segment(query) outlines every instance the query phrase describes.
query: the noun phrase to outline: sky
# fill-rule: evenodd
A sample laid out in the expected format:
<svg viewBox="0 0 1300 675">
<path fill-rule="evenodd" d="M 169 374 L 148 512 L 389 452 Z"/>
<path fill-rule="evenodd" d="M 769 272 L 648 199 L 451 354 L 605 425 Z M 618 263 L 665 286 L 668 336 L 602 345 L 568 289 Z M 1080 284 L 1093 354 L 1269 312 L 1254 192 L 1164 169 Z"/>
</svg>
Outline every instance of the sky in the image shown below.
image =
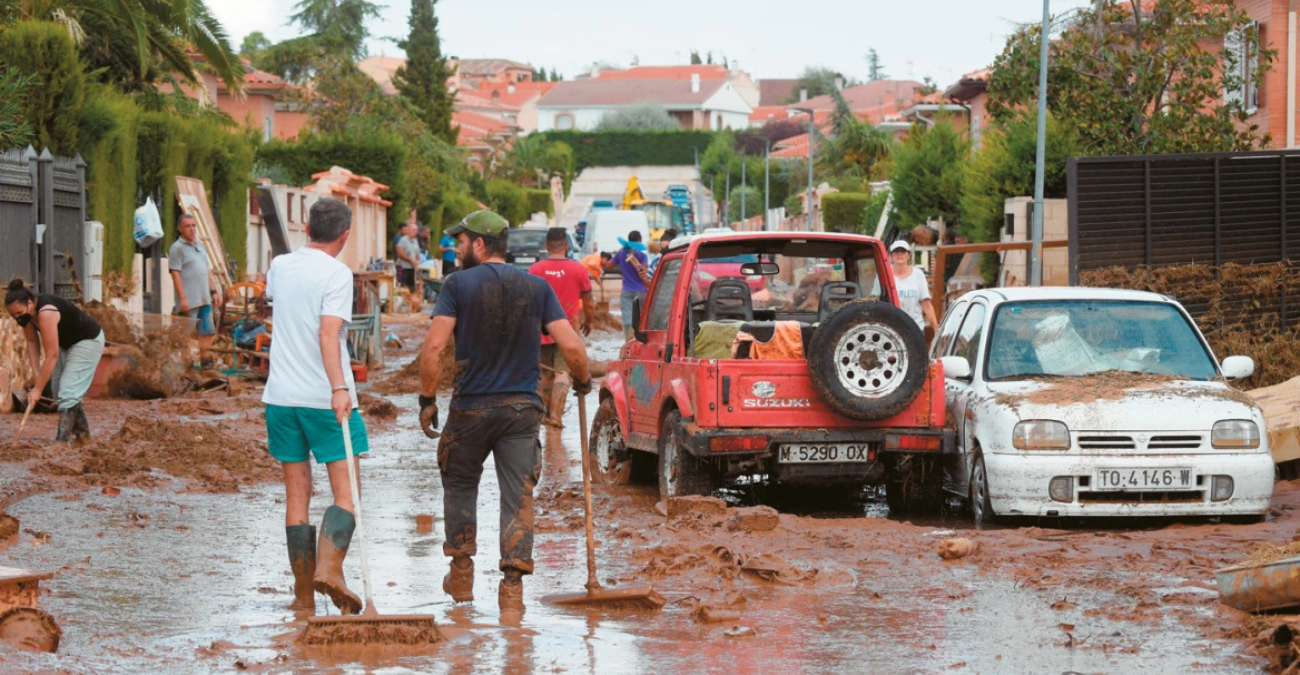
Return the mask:
<svg viewBox="0 0 1300 675">
<path fill-rule="evenodd" d="M 723 56 L 756 79 L 797 77 L 805 66 L 826 66 L 858 80 L 866 79 L 868 49 L 876 49 L 888 78 L 920 80 L 927 75 L 942 87 L 954 82 L 963 74 L 990 65 L 1018 24 L 1041 21 L 1042 4 L 1034 0 L 760 0 L 655 0 L 651 2 L 619 2 L 615 0 L 562 0 L 550 3 L 497 0 L 439 0 L 435 6 L 444 55 L 466 58 L 504 58 L 556 70 L 570 79 L 598 60 L 625 67 L 635 59 L 642 65 L 688 64 L 691 50 L 712 51 L 717 62 Z M 299 35 L 298 28 L 286 24 L 297 0 L 209 0 L 208 4 L 225 26 L 236 50 L 246 34 L 260 29 L 272 42 Z M 385 6 L 380 19 L 371 22 L 370 55 L 403 56 L 393 40 L 408 33 L 409 0 L 374 0 Z M 1086 0 L 1056 0 L 1051 9 L 1058 14 L 1090 3 Z"/>
</svg>

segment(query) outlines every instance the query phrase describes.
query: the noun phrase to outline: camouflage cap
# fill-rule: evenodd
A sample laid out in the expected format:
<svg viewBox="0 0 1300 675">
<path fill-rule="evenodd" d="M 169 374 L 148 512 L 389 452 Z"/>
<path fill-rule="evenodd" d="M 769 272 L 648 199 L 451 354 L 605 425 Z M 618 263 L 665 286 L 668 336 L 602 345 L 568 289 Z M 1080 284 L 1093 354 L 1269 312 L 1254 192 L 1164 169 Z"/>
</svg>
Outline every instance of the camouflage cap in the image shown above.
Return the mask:
<svg viewBox="0 0 1300 675">
<path fill-rule="evenodd" d="M 501 216 L 491 211 L 485 210 L 480 210 L 467 215 L 456 225 L 446 230 L 445 234 L 455 237 L 462 232 L 467 232 L 495 238 L 503 238 L 510 224 Z"/>
</svg>

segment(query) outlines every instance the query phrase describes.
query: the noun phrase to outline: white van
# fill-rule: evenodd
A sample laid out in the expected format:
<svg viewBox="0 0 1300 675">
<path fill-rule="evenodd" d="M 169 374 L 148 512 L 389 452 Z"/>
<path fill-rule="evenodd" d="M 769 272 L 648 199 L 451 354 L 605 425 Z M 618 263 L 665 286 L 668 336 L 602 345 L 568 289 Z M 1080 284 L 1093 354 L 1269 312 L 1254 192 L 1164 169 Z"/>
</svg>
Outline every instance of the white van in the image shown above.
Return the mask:
<svg viewBox="0 0 1300 675">
<path fill-rule="evenodd" d="M 619 238 L 627 239 L 629 232 L 640 231 L 642 238 L 642 242 L 649 245 L 649 226 L 645 212 L 628 210 L 614 210 L 612 211 L 601 211 L 590 214 L 582 250 L 584 256 L 596 252 L 616 253 L 622 246 L 617 242 Z"/>
</svg>

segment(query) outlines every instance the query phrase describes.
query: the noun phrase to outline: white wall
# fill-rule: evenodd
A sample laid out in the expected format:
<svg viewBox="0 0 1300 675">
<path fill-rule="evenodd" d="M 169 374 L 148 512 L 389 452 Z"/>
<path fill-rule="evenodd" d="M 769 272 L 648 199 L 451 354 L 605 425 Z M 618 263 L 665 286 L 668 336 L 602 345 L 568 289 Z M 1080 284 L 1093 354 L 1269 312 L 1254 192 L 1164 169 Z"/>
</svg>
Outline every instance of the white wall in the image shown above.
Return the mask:
<svg viewBox="0 0 1300 675">
<path fill-rule="evenodd" d="M 617 110 L 619 107 L 580 107 L 570 108 L 539 106 L 537 110 L 537 131 L 549 131 L 555 129 L 555 116 L 560 113 L 568 113 L 573 115 L 575 120 L 574 130 L 589 131 L 594 129 L 606 112 Z"/>
</svg>

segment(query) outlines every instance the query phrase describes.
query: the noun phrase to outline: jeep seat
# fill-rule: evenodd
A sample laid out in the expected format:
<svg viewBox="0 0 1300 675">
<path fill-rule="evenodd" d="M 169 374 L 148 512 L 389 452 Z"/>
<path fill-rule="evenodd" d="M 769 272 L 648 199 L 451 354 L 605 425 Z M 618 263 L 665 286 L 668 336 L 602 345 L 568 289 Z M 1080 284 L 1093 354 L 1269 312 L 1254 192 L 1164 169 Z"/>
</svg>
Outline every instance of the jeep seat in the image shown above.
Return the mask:
<svg viewBox="0 0 1300 675">
<path fill-rule="evenodd" d="M 857 282 L 829 282 L 823 285 L 820 291 L 818 311 L 818 322 L 824 322 L 836 311 L 846 303 L 862 298 L 861 288 Z"/>
<path fill-rule="evenodd" d="M 742 338 L 737 344 L 734 359 L 804 359 L 811 341 L 813 332 L 813 326 L 804 322 L 792 321 L 753 321 L 740 324 L 739 333 L 754 338 L 751 340 Z M 779 326 L 782 334 L 778 339 Z M 791 339 L 797 334 L 797 339 Z"/>
<path fill-rule="evenodd" d="M 716 279 L 710 287 L 706 303 L 705 321 L 717 321 L 727 319 L 742 321 L 751 321 L 754 317 L 753 302 L 750 288 L 746 280 L 731 278 Z"/>
</svg>

